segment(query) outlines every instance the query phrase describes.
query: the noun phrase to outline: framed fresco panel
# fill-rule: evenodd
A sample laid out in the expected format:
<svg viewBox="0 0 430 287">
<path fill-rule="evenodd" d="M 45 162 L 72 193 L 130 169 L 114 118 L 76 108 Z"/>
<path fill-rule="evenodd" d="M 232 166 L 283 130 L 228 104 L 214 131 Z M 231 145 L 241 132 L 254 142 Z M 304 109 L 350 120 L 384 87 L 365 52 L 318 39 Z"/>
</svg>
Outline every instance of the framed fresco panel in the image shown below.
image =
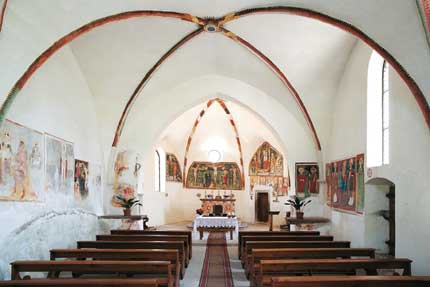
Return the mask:
<svg viewBox="0 0 430 287">
<path fill-rule="evenodd" d="M 332 207 L 339 210 L 352 212 L 356 212 L 356 179 L 357 175 L 356 170 L 356 158 L 354 157 L 334 162 L 334 168 L 332 168 L 331 181 L 335 184 L 332 184 Z"/>
<path fill-rule="evenodd" d="M 237 163 L 231 162 L 221 162 L 217 163 L 205 162 L 193 162 L 188 170 L 186 182 L 186 188 L 195 189 L 206 189 L 229 190 L 243 190 L 241 171 Z"/>
<path fill-rule="evenodd" d="M 330 163 L 326 163 L 325 169 L 326 175 L 326 204 L 329 206 L 331 206 L 331 165 Z"/>
<path fill-rule="evenodd" d="M 44 201 L 44 185 L 43 181 L 44 173 L 43 169 L 44 155 L 44 145 L 43 134 L 39 132 L 13 122 L 6 120 L 2 126 L 0 133 L 0 200 L 25 201 Z"/>
<path fill-rule="evenodd" d="M 272 146 L 267 142 L 263 142 L 254 154 L 250 162 L 249 167 L 249 175 L 274 176 L 283 176 L 283 155 L 279 152 Z"/>
<path fill-rule="evenodd" d="M 75 159 L 74 180 L 74 194 L 75 198 L 79 201 L 84 200 L 88 197 L 89 189 L 89 165 L 87 161 L 84 161 Z"/>
<path fill-rule="evenodd" d="M 166 153 L 166 181 L 175 182 L 182 182 L 182 174 L 179 162 L 174 154 L 168 153 Z"/>
<path fill-rule="evenodd" d="M 319 194 L 319 165 L 315 162 L 310 162 L 308 163 L 296 163 L 295 167 L 296 173 L 296 194 L 303 196 L 308 197 L 313 194 Z"/>
<path fill-rule="evenodd" d="M 45 134 L 45 148 L 46 152 L 45 169 L 45 189 L 48 194 L 57 193 L 66 195 L 70 195 L 73 193 L 74 179 L 74 148 L 72 143 L 66 141 L 51 135 Z"/>
</svg>

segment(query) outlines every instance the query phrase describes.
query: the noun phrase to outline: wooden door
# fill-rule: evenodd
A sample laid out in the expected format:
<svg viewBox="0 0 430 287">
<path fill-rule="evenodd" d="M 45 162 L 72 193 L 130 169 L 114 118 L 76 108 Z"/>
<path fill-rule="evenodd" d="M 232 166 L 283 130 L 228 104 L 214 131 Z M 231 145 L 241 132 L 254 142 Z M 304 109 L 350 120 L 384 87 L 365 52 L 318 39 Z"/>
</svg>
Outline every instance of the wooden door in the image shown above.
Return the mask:
<svg viewBox="0 0 430 287">
<path fill-rule="evenodd" d="M 268 221 L 269 213 L 269 194 L 267 193 L 257 193 L 256 203 L 256 207 L 257 221 L 262 222 L 266 222 Z"/>
</svg>

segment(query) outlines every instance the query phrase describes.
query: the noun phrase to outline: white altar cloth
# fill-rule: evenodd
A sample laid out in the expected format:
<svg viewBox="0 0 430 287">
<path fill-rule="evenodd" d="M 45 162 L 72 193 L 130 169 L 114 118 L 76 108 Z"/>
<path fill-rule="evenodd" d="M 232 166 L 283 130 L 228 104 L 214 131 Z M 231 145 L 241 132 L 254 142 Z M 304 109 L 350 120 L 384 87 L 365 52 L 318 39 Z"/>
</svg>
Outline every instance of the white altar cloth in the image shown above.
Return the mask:
<svg viewBox="0 0 430 287">
<path fill-rule="evenodd" d="M 225 227 L 234 227 L 236 232 L 240 231 L 239 230 L 239 222 L 237 218 L 237 217 L 232 218 L 224 217 L 208 217 L 200 216 L 195 218 L 194 223 L 194 232 L 197 232 L 197 228 L 200 227 L 216 227 L 220 228 Z"/>
</svg>

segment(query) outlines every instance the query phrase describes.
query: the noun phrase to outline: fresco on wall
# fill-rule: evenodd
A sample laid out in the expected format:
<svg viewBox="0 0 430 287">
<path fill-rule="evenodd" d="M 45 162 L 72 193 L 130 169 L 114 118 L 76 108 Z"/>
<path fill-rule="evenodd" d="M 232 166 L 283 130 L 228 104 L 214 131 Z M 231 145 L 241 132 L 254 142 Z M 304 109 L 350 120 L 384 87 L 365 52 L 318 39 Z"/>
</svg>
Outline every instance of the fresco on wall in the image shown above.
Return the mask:
<svg viewBox="0 0 430 287">
<path fill-rule="evenodd" d="M 49 135 L 45 135 L 45 148 L 46 152 L 45 171 L 45 189 L 49 194 L 56 193 L 60 193 L 66 195 L 70 195 L 73 193 L 74 179 L 74 149 L 73 144 L 56 137 Z"/>
<path fill-rule="evenodd" d="M 312 162 L 310 163 L 296 163 L 295 167 L 296 173 L 296 193 L 300 196 L 308 197 L 312 195 L 319 194 L 319 168 L 317 163 Z"/>
<path fill-rule="evenodd" d="M 283 155 L 267 142 L 266 141 L 261 144 L 257 150 L 253 155 L 249 165 L 249 171 L 251 191 L 255 185 L 263 185 L 272 186 L 273 189 L 277 196 L 283 196 L 288 194 L 289 182 L 289 178 L 284 177 L 283 160 Z"/>
<path fill-rule="evenodd" d="M 331 170 L 331 165 L 330 163 L 326 163 L 325 169 L 326 173 L 326 204 L 329 206 L 331 206 Z"/>
<path fill-rule="evenodd" d="M 430 0 L 417 0 L 417 2 L 422 20 L 422 22 L 424 26 L 428 41 L 430 44 Z"/>
<path fill-rule="evenodd" d="M 364 174 L 364 154 L 360 154 L 356 156 L 357 169 L 356 170 L 357 174 L 356 178 L 357 182 L 356 184 L 357 190 L 357 195 L 356 193 L 357 198 L 356 201 L 357 203 L 356 210 L 359 214 L 364 212 L 364 200 L 365 196 L 364 179 L 365 175 Z"/>
<path fill-rule="evenodd" d="M 114 166 L 114 180 L 112 193 L 112 198 L 111 202 L 114 207 L 120 207 L 120 203 L 116 197 L 117 196 L 121 196 L 127 199 L 134 197 L 137 189 L 139 175 L 142 165 L 141 160 L 139 154 L 129 150 L 125 150 L 120 152 L 117 154 Z"/>
<path fill-rule="evenodd" d="M 364 154 L 360 154 L 355 157 L 350 158 L 330 163 L 330 176 L 331 204 L 333 208 L 343 211 L 347 211 L 357 213 L 363 213 L 364 209 Z"/>
<path fill-rule="evenodd" d="M 75 198 L 79 201 L 81 200 L 85 200 L 88 196 L 89 190 L 89 166 L 88 162 L 80 160 L 75 159 L 74 181 L 74 194 Z"/>
<path fill-rule="evenodd" d="M 182 174 L 179 162 L 174 154 L 168 153 L 166 153 L 166 181 L 175 182 L 182 182 Z"/>
<path fill-rule="evenodd" d="M 42 201 L 44 198 L 43 172 L 44 150 L 44 145 L 43 134 L 8 120 L 6 120 L 3 125 L 0 131 L 0 200 L 27 201 Z"/>
<path fill-rule="evenodd" d="M 199 189 L 208 189 L 231 190 L 243 190 L 242 179 L 240 169 L 237 163 L 231 162 L 221 162 L 217 163 L 205 162 L 193 162 L 188 171 L 187 175 L 186 184 L 186 188 Z"/>
</svg>

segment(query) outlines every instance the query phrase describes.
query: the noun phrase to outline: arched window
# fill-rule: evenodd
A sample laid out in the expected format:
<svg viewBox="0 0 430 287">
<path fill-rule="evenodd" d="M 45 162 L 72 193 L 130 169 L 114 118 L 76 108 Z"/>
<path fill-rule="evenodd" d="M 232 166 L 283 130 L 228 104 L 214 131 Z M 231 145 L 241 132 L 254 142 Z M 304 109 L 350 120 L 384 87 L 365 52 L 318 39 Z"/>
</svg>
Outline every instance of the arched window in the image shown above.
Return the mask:
<svg viewBox="0 0 430 287">
<path fill-rule="evenodd" d="M 155 176 L 154 180 L 155 186 L 154 190 L 157 192 L 165 192 L 165 183 L 166 179 L 165 166 L 165 158 L 166 156 L 164 151 L 162 148 L 158 148 L 155 152 Z"/>
<path fill-rule="evenodd" d="M 367 166 L 369 167 L 380 166 L 384 164 L 389 164 L 389 65 L 378 53 L 373 52 L 369 62 L 368 73 L 367 102 Z"/>
</svg>

